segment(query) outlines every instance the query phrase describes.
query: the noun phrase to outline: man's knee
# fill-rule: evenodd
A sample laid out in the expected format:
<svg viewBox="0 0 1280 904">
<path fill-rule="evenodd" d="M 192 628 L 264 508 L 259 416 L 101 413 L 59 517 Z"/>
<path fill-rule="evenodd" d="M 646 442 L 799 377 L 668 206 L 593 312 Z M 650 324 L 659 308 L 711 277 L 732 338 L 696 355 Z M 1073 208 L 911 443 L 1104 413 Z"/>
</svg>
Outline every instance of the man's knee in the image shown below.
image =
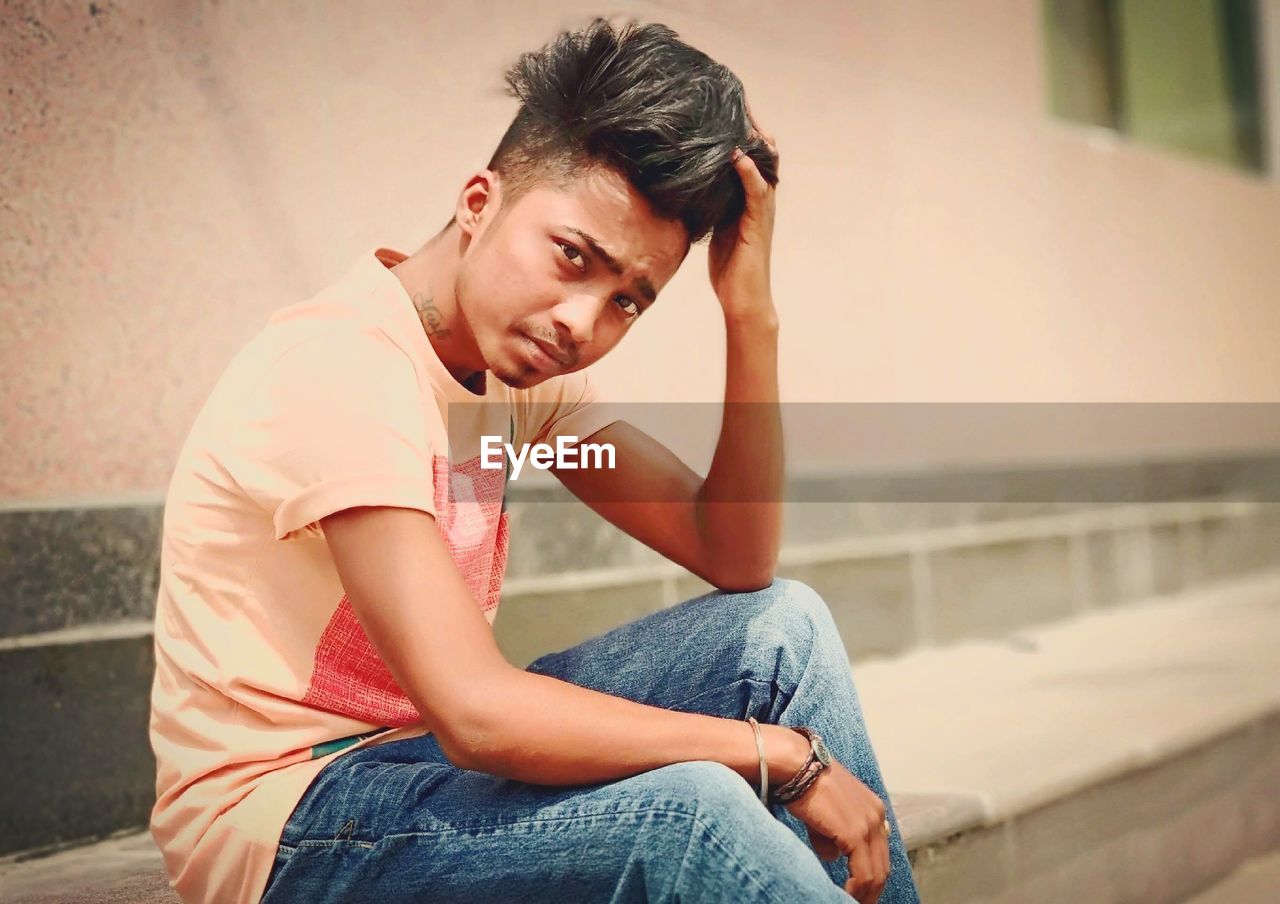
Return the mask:
<svg viewBox="0 0 1280 904">
<path fill-rule="evenodd" d="M 648 821 L 637 842 L 648 847 L 684 852 L 692 844 L 700 852 L 699 857 L 717 857 L 726 847 L 751 846 L 777 827 L 774 817 L 760 802 L 756 792 L 743 777 L 722 763 L 710 761 L 693 761 L 673 764 L 648 773 L 654 782 L 655 810 L 662 811 L 666 818 Z M 668 865 L 678 871 L 691 865 L 676 857 Z M 708 848 L 704 842 L 712 837 L 719 843 Z M 711 864 L 703 863 L 700 868 L 713 868 Z"/>
<path fill-rule="evenodd" d="M 821 639 L 838 640 L 839 635 L 827 603 L 817 591 L 801 581 L 779 578 L 759 593 L 765 594 L 768 602 L 761 614 L 768 622 L 782 632 L 792 644 L 803 646 L 817 642 Z"/>
<path fill-rule="evenodd" d="M 749 880 L 743 875 L 745 865 L 756 863 L 762 851 L 777 850 L 781 837 L 791 832 L 761 804 L 755 791 L 741 775 L 719 762 L 693 761 L 669 765 L 646 773 L 651 786 L 646 816 L 639 821 L 640 831 L 632 838 L 648 899 L 701 899 L 713 895 L 717 898 L 735 888 L 744 888 Z"/>
<path fill-rule="evenodd" d="M 761 805 L 755 792 L 743 777 L 726 765 L 711 761 L 690 761 L 668 765 L 649 773 L 656 784 L 657 795 L 662 803 L 669 804 L 676 810 L 682 810 L 706 822 L 729 823 L 761 817 L 771 818 L 769 812 Z"/>
</svg>

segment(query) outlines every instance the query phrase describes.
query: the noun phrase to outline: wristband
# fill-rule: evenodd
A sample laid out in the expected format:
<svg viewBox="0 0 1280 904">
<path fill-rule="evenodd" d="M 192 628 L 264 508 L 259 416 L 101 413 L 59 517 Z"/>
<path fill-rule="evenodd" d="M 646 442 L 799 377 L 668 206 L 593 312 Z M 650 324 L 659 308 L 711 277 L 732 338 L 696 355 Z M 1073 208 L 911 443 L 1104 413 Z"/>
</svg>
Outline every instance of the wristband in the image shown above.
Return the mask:
<svg viewBox="0 0 1280 904">
<path fill-rule="evenodd" d="M 769 802 L 783 804 L 792 802 L 809 790 L 822 772 L 830 765 L 831 758 L 820 735 L 808 728 L 789 726 L 795 731 L 803 736 L 810 742 L 811 750 L 809 755 L 799 771 L 790 779 L 773 792 Z"/>
</svg>

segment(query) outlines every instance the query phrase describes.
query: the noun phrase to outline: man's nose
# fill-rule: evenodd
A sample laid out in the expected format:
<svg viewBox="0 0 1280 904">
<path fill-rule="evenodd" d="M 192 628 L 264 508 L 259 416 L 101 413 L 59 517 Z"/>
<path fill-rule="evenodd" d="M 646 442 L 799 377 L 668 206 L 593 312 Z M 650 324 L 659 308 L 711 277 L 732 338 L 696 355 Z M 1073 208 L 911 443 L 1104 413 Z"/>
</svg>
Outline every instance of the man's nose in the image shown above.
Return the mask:
<svg viewBox="0 0 1280 904">
<path fill-rule="evenodd" d="M 600 313 L 601 299 L 585 294 L 571 295 L 560 302 L 552 311 L 553 320 L 565 329 L 575 344 L 585 344 L 591 341 L 596 320 Z"/>
</svg>

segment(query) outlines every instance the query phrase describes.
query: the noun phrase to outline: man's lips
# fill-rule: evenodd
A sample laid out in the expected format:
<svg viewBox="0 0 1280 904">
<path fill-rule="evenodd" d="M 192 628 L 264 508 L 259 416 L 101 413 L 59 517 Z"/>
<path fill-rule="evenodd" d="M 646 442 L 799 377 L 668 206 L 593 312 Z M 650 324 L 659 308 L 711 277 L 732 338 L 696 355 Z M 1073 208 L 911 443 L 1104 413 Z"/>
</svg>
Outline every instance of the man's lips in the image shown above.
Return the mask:
<svg viewBox="0 0 1280 904">
<path fill-rule="evenodd" d="M 525 334 L 526 338 L 533 342 L 541 351 L 558 364 L 562 366 L 571 366 L 573 363 L 573 357 L 555 344 L 547 342 L 536 337 Z"/>
</svg>

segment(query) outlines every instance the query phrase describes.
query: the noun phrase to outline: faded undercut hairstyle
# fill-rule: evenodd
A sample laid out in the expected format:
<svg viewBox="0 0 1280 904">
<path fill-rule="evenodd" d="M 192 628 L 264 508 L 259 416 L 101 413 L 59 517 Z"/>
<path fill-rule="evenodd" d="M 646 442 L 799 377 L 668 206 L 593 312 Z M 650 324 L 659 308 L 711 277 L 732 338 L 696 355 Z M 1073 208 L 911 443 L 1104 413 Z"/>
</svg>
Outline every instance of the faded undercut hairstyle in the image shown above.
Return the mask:
<svg viewBox="0 0 1280 904">
<path fill-rule="evenodd" d="M 620 172 L 662 218 L 682 221 L 693 243 L 708 235 L 713 228 L 734 221 L 745 206 L 743 189 L 730 157 L 737 146 L 750 156 L 770 185 L 777 183 L 777 160 L 749 121 L 742 84 L 730 70 L 679 39 L 675 32 L 662 24 L 627 24 L 616 27 L 601 18 L 578 32 L 565 32 L 538 51 L 522 54 L 505 76 L 509 93 L 520 101 L 519 109 L 487 167 L 502 176 L 505 197 L 511 200 L 541 181 L 565 186 L 591 168 L 605 166 Z"/>
</svg>

